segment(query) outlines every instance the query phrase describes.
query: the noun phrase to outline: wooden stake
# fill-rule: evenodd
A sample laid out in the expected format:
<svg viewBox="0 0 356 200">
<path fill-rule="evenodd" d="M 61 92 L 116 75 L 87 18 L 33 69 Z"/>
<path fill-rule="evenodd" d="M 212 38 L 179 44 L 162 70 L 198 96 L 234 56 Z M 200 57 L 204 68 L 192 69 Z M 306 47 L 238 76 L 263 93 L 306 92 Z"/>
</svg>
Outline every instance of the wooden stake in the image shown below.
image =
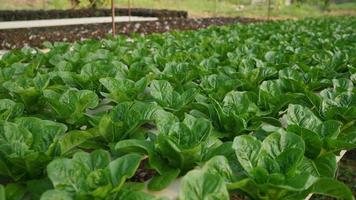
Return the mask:
<svg viewBox="0 0 356 200">
<path fill-rule="evenodd" d="M 116 34 L 115 31 L 116 27 L 115 26 L 115 9 L 114 0 L 111 0 L 111 4 L 112 18 L 112 35 L 114 38 Z"/>
<path fill-rule="evenodd" d="M 129 19 L 129 23 L 131 20 L 131 0 L 128 0 L 128 11 Z"/>
</svg>

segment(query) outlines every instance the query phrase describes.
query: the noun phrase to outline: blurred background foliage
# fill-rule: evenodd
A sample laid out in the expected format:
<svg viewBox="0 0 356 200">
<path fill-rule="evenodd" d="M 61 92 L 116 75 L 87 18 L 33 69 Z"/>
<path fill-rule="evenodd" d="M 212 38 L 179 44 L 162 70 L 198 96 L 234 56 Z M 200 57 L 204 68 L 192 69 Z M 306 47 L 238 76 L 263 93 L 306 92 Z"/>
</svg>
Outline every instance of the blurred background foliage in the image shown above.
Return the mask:
<svg viewBox="0 0 356 200">
<path fill-rule="evenodd" d="M 190 17 L 234 16 L 256 17 L 257 18 L 266 16 L 268 7 L 268 3 L 270 4 L 269 11 L 272 18 L 292 18 L 315 17 L 329 15 L 356 15 L 356 0 L 115 0 L 116 7 L 120 7 L 125 8 L 129 7 L 151 8 L 164 9 L 187 10 L 189 13 Z M 110 6 L 110 0 L 0 0 L 0 10 L 23 9 L 70 9 L 91 8 L 95 9 L 102 8 L 106 8 Z"/>
</svg>

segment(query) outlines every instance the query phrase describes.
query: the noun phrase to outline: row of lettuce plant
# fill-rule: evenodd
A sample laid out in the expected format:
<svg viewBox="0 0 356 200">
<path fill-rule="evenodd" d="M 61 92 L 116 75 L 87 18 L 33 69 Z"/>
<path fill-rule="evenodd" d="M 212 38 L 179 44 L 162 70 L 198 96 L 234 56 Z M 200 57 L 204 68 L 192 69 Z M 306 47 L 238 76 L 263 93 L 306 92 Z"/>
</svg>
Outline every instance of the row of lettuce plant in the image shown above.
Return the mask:
<svg viewBox="0 0 356 200">
<path fill-rule="evenodd" d="M 25 48 L 7 53 L 0 60 L 0 199 L 9 200 L 36 199 L 46 200 L 55 199 L 70 200 L 119 199 L 166 199 L 147 193 L 145 187 L 152 191 L 161 191 L 178 178 L 182 177 L 178 200 L 212 199 L 222 200 L 229 199 L 231 194 L 238 193 L 250 199 L 296 200 L 303 199 L 314 193 L 350 200 L 355 198 L 349 188 L 335 178 L 338 166 L 337 157 L 342 150 L 349 150 L 356 147 L 356 99 L 354 85 L 356 81 L 356 19 L 349 17 L 330 18 L 310 19 L 217 27 L 197 31 L 175 32 L 145 36 L 120 37 L 101 40 L 86 40 L 72 44 L 64 43 L 44 44 L 50 51 L 45 53 L 33 48 Z M 135 182 L 133 178 L 140 167 L 154 172 L 154 176 L 145 183 Z"/>
</svg>

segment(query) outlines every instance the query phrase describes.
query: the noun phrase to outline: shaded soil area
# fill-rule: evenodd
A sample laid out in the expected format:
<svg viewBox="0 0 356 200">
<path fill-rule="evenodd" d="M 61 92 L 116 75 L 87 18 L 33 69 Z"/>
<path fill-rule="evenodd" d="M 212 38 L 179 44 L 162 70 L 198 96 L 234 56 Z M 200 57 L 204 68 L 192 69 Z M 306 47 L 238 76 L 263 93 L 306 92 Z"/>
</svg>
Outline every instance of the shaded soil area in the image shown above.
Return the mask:
<svg viewBox="0 0 356 200">
<path fill-rule="evenodd" d="M 156 171 L 152 169 L 148 169 L 147 164 L 148 166 L 148 159 L 144 159 L 140 164 L 140 165 L 135 174 L 132 178 L 129 179 L 129 181 L 136 182 L 143 182 L 147 181 L 155 176 L 157 173 Z"/>
<path fill-rule="evenodd" d="M 6 21 L 27 20 L 50 19 L 75 18 L 88 17 L 94 17 L 111 16 L 111 9 L 70 9 L 68 10 L 0 10 L 0 21 Z M 131 16 L 155 17 L 162 18 L 187 18 L 189 14 L 185 11 L 181 11 L 161 9 L 153 9 L 135 8 L 131 8 Z M 129 15 L 129 9 L 125 8 L 116 8 L 116 16 L 125 16 Z"/>
<path fill-rule="evenodd" d="M 242 194 L 235 193 L 230 195 L 230 200 L 248 200 L 248 197 L 243 196 Z"/>
<path fill-rule="evenodd" d="M 12 182 L 12 180 L 8 178 L 6 178 L 0 177 L 0 185 L 5 185 Z"/>
<path fill-rule="evenodd" d="M 104 24 L 76 25 L 70 26 L 45 27 L 37 28 L 30 28 L 14 29 L 0 30 L 0 49 L 9 49 L 20 48 L 25 46 L 38 47 L 42 47 L 42 43 L 45 41 L 56 42 L 62 41 L 63 42 L 72 42 L 85 39 L 100 39 L 105 37 L 112 32 L 110 23 L 106 23 Z M 157 21 L 137 22 L 121 22 L 116 24 L 116 33 L 119 34 L 129 35 L 135 33 L 141 34 L 160 33 L 175 30 L 193 30 L 207 27 L 213 25 L 225 25 L 237 23 L 244 23 L 242 24 L 260 22 L 264 21 L 250 18 L 235 17 L 235 18 L 220 18 L 185 19 L 181 18 L 169 19 L 171 20 L 162 19 Z"/>
</svg>

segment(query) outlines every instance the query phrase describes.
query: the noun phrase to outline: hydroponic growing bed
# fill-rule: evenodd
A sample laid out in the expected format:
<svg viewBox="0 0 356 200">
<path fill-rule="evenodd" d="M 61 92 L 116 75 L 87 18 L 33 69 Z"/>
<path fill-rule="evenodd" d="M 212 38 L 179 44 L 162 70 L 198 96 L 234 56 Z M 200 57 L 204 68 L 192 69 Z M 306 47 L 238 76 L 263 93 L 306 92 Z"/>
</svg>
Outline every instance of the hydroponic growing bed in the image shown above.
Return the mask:
<svg viewBox="0 0 356 200">
<path fill-rule="evenodd" d="M 356 81 L 356 18 L 340 17 L 335 18 L 311 19 L 209 28 L 197 31 L 176 32 L 139 37 L 81 41 L 73 44 L 62 43 L 44 44 L 50 51 L 46 53 L 30 48 L 15 50 L 5 54 L 0 61 L 1 70 L 0 135 L 0 199 L 82 200 L 111 199 L 119 200 L 166 199 L 153 195 L 155 191 L 163 190 L 177 179 L 181 179 L 178 194 L 179 200 L 224 200 L 236 195 L 246 199 L 291 200 L 303 199 L 314 193 L 345 199 L 354 199 L 350 189 L 334 178 L 338 164 L 336 158 L 342 150 L 349 150 L 356 147 L 356 99 L 354 85 Z"/>
</svg>

